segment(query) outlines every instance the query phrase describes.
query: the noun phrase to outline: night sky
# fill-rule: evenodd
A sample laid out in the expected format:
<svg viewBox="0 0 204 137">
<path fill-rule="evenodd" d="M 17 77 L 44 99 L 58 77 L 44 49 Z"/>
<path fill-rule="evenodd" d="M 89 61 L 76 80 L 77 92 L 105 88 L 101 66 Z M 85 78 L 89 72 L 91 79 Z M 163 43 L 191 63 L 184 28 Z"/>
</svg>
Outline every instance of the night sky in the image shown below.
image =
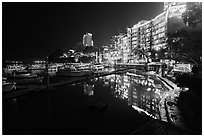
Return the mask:
<svg viewBox="0 0 204 137">
<path fill-rule="evenodd" d="M 132 3 L 119 2 L 115 3 L 111 3 L 97 2 L 93 3 L 87 2 L 83 3 L 79 2 L 75 3 L 68 2 L 64 3 L 48 2 L 43 3 L 41 2 L 37 3 L 33 3 L 29 2 L 25 3 L 19 2 L 15 3 L 7 2 L 8 3 L 3 2 L 2 7 L 2 16 L 3 42 L 2 51 L 3 59 L 17 60 L 18 59 L 24 60 L 25 59 L 43 59 L 50 54 L 61 48 L 73 48 L 78 42 L 82 42 L 82 38 L 84 33 L 89 32 L 93 34 L 94 46 L 99 47 L 109 44 L 110 37 L 121 32 L 125 32 L 127 27 L 131 27 L 139 21 L 143 19 L 147 19 L 148 20 L 163 12 L 163 3 L 156 2 L 152 3 L 147 2 L 143 3 L 138 2 Z"/>
</svg>

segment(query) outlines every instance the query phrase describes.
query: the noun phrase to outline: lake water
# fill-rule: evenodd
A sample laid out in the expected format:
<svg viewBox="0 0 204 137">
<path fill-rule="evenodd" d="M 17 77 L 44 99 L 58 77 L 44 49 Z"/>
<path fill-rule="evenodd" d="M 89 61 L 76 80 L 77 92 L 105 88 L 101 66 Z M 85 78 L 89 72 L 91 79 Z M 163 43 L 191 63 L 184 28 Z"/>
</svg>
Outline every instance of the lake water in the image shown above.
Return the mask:
<svg viewBox="0 0 204 137">
<path fill-rule="evenodd" d="M 91 79 L 90 80 L 65 86 L 45 92 L 15 98 L 3 101 L 3 134 L 72 134 L 76 135 L 85 134 L 130 134 L 135 130 L 153 119 L 163 120 L 164 115 L 160 110 L 160 101 L 165 93 L 169 92 L 156 76 L 151 75 L 139 75 L 131 76 L 124 74 L 119 75 L 111 75 L 103 77 Z"/>
</svg>

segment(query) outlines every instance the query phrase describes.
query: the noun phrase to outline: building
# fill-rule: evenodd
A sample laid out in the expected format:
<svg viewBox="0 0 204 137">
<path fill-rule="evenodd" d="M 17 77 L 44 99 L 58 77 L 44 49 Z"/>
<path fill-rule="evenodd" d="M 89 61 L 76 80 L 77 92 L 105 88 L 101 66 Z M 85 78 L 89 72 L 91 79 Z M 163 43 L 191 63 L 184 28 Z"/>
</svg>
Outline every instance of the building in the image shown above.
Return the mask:
<svg viewBox="0 0 204 137">
<path fill-rule="evenodd" d="M 92 34 L 90 33 L 86 33 L 85 35 L 84 33 L 83 40 L 83 44 L 86 46 L 93 46 Z"/>
<path fill-rule="evenodd" d="M 187 3 L 185 2 L 165 2 L 164 5 L 164 12 L 168 13 L 167 14 L 168 21 L 168 25 L 167 27 L 168 33 L 170 33 L 180 29 L 186 26 L 186 25 L 183 20 L 182 15 L 185 11 L 186 12 L 187 7 Z"/>
<path fill-rule="evenodd" d="M 136 63 L 137 62 L 150 62 L 158 59 L 159 57 L 159 52 L 162 50 L 167 52 L 167 47 L 168 47 L 166 42 L 167 38 L 167 34 L 172 31 L 178 30 L 179 29 L 185 25 L 183 22 L 182 17 L 182 12 L 183 14 L 186 10 L 186 3 L 184 2 L 165 2 L 164 5 L 164 12 L 158 15 L 154 18 L 150 20 L 142 20 L 137 23 L 137 24 L 133 25 L 133 27 L 127 28 L 127 36 L 129 40 L 129 46 L 131 51 L 130 56 L 130 62 Z"/>
<path fill-rule="evenodd" d="M 131 57 L 131 62 L 133 63 L 146 61 L 147 59 L 146 51 L 147 53 L 151 45 L 150 44 L 150 37 L 152 37 L 152 33 L 151 30 L 152 28 L 151 21 L 150 21 L 143 20 L 139 22 L 132 27 L 131 28 L 127 28 L 127 36 L 128 36 L 130 41 Z"/>
<path fill-rule="evenodd" d="M 111 37 L 109 49 L 109 62 L 127 63 L 150 62 L 155 61 L 159 61 L 161 57 L 165 57 L 165 54 L 166 56 L 168 51 L 167 38 L 167 34 L 171 32 L 175 31 L 185 26 L 184 21 L 183 23 L 182 15 L 186 10 L 186 2 L 164 2 L 164 11 L 160 14 L 153 18 L 149 20 L 142 20 L 140 21 L 136 24 L 131 27 L 127 28 L 127 32 L 125 33 L 121 33 L 117 35 Z"/>
<path fill-rule="evenodd" d="M 122 39 L 121 37 L 122 41 L 121 39 L 122 47 L 122 63 L 128 63 L 129 62 L 130 54 L 130 50 L 131 52 L 130 47 L 130 45 L 129 47 L 130 43 L 129 39 L 126 33 L 125 35 L 123 35 Z"/>
<path fill-rule="evenodd" d="M 166 40 L 167 36 L 167 28 L 168 20 L 168 16 L 167 12 L 164 12 L 160 14 L 150 21 L 152 21 L 152 49 L 157 52 L 158 51 L 162 49 L 165 49 L 167 46 Z"/>
<path fill-rule="evenodd" d="M 167 12 L 164 12 L 158 15 L 154 18 L 150 20 L 149 21 L 145 20 L 140 21 L 132 27 L 127 29 L 128 36 L 130 40 L 130 45 L 132 53 L 131 52 L 132 62 L 151 62 L 152 60 L 152 58 L 156 58 L 158 56 L 156 52 L 162 49 L 165 49 L 167 45 L 166 43 L 167 31 L 167 25 L 168 19 Z"/>
<path fill-rule="evenodd" d="M 182 14 L 182 13 L 186 11 L 186 2 L 164 2 L 164 12 L 168 12 L 169 16 L 168 14 L 169 18 L 174 17 L 181 18 Z"/>
<path fill-rule="evenodd" d="M 127 33 L 121 33 L 117 35 L 111 37 L 109 51 L 110 55 L 110 59 L 109 59 L 112 63 L 116 61 L 120 63 L 128 63 L 130 54 L 130 51 L 129 40 L 127 36 Z M 107 50 L 106 51 L 107 53 Z"/>
<path fill-rule="evenodd" d="M 101 50 L 102 54 L 102 62 L 107 63 L 108 65 L 110 56 L 109 47 L 109 46 L 102 46 L 102 52 Z"/>
</svg>

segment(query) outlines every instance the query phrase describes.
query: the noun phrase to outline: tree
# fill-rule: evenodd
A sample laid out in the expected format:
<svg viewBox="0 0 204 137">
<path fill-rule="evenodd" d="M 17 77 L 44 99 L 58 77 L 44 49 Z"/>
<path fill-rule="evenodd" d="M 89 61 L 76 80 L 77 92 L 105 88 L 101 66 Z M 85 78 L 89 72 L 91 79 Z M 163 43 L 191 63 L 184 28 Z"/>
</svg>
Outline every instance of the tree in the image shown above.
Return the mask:
<svg viewBox="0 0 204 137">
<path fill-rule="evenodd" d="M 194 27 L 196 27 L 196 25 L 202 23 L 202 3 L 200 2 L 189 2 L 191 3 L 187 3 L 187 11 L 182 15 L 184 22 L 187 26 Z"/>
<path fill-rule="evenodd" d="M 189 60 L 193 60 L 197 62 L 199 62 L 200 58 L 202 55 L 202 24 L 201 26 L 202 19 L 200 13 L 201 15 L 201 10 L 197 4 L 193 4 L 193 5 L 187 7 L 190 9 L 187 9 L 186 13 L 183 14 L 183 20 L 185 24 L 187 24 L 188 25 L 180 29 L 170 33 L 168 33 L 168 38 L 167 40 L 170 57 L 174 57 L 178 55 L 180 55 L 185 56 L 189 58 Z"/>
<path fill-rule="evenodd" d="M 176 33 L 168 34 L 168 38 L 167 42 L 169 46 L 169 55 L 170 53 L 171 57 L 173 56 L 182 55 L 187 57 L 196 61 L 199 61 L 199 57 L 201 57 L 202 53 L 202 38 L 201 40 L 202 35 L 200 34 L 203 32 L 194 31 L 191 29 L 189 30 L 183 29 L 181 30 L 174 32 Z"/>
<path fill-rule="evenodd" d="M 85 49 L 85 45 L 83 43 L 79 42 L 75 45 L 74 50 L 77 52 L 81 52 Z"/>
<path fill-rule="evenodd" d="M 147 59 L 148 61 L 149 57 L 143 48 L 138 47 L 138 48 L 133 50 L 133 55 L 136 55 L 138 59 Z"/>
</svg>

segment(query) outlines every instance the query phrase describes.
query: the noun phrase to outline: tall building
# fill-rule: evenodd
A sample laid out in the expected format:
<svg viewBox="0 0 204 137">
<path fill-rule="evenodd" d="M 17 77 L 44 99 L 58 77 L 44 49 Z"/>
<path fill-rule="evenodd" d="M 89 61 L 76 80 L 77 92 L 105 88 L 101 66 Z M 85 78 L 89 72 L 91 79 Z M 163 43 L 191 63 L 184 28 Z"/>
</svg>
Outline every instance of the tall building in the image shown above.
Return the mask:
<svg viewBox="0 0 204 137">
<path fill-rule="evenodd" d="M 151 59 L 153 59 L 157 62 L 161 55 L 159 55 L 160 51 L 167 53 L 168 46 L 166 40 L 167 42 L 167 34 L 171 32 L 173 32 L 181 28 L 185 25 L 182 18 L 182 14 L 186 11 L 186 2 L 164 2 L 164 11 L 160 14 L 150 20 L 142 20 L 140 21 L 136 24 L 131 27 L 127 28 L 127 32 L 125 34 L 121 34 L 111 37 L 110 48 L 109 47 L 110 57 L 110 62 L 113 62 L 113 60 L 117 60 L 117 62 L 126 63 L 148 62 L 155 61 Z"/>
<path fill-rule="evenodd" d="M 153 57 L 157 57 L 159 55 L 156 53 L 162 49 L 166 49 L 167 47 L 166 38 L 167 40 L 167 33 L 173 31 L 177 30 L 183 27 L 184 24 L 182 19 L 182 15 L 186 10 L 186 3 L 184 2 L 165 2 L 164 5 L 164 12 L 158 15 L 154 18 L 150 20 L 142 20 L 137 23 L 133 27 L 127 28 L 127 35 L 130 40 L 130 46 L 129 44 L 132 53 L 131 54 L 132 61 L 135 62 L 139 61 L 139 62 L 143 61 L 147 61 Z"/>
<path fill-rule="evenodd" d="M 152 30 L 153 28 L 152 33 L 152 50 L 153 48 L 156 52 L 157 51 L 163 48 L 166 48 L 167 44 L 166 45 L 167 31 L 168 17 L 166 12 L 164 12 L 160 14 L 153 19 L 152 20 Z"/>
<path fill-rule="evenodd" d="M 130 49 L 129 44 L 129 40 L 127 36 L 127 33 L 121 33 L 117 35 L 111 37 L 109 50 L 111 59 L 110 57 L 111 62 L 113 62 L 117 60 L 117 62 L 123 63 L 127 63 L 129 58 Z"/>
<path fill-rule="evenodd" d="M 127 28 L 127 36 L 129 37 L 131 50 L 131 62 L 134 63 L 138 61 L 140 62 L 142 61 L 146 61 L 146 56 L 145 58 L 146 51 L 147 53 L 149 49 L 152 44 L 150 40 L 151 38 L 152 40 L 152 34 L 153 36 L 152 29 L 152 21 L 149 21 L 144 20 L 140 21 L 132 27 L 131 28 Z"/>
<path fill-rule="evenodd" d="M 164 2 L 164 12 L 168 12 L 166 11 L 170 12 L 168 14 L 169 18 L 174 17 L 176 17 L 181 18 L 182 14 L 182 13 L 186 11 L 186 2 Z"/>
<path fill-rule="evenodd" d="M 83 44 L 86 46 L 93 46 L 92 34 L 90 33 L 86 33 L 85 35 L 84 33 L 83 40 Z"/>
<path fill-rule="evenodd" d="M 168 13 L 167 14 L 168 20 L 168 24 L 167 29 L 169 33 L 181 29 L 181 28 L 186 26 L 183 20 L 182 15 L 185 11 L 186 12 L 187 7 L 187 3 L 185 2 L 164 2 L 164 12 Z"/>
<path fill-rule="evenodd" d="M 165 12 L 163 12 L 151 20 L 148 21 L 144 20 L 141 21 L 136 24 L 132 27 L 127 29 L 128 36 L 131 42 L 130 41 L 130 45 L 132 53 L 132 62 L 139 62 L 144 61 L 142 62 L 150 61 L 149 58 L 156 55 L 151 51 L 153 50 L 157 51 L 161 49 L 161 48 L 165 48 L 166 46 L 165 40 L 167 35 L 167 13 Z"/>
</svg>

